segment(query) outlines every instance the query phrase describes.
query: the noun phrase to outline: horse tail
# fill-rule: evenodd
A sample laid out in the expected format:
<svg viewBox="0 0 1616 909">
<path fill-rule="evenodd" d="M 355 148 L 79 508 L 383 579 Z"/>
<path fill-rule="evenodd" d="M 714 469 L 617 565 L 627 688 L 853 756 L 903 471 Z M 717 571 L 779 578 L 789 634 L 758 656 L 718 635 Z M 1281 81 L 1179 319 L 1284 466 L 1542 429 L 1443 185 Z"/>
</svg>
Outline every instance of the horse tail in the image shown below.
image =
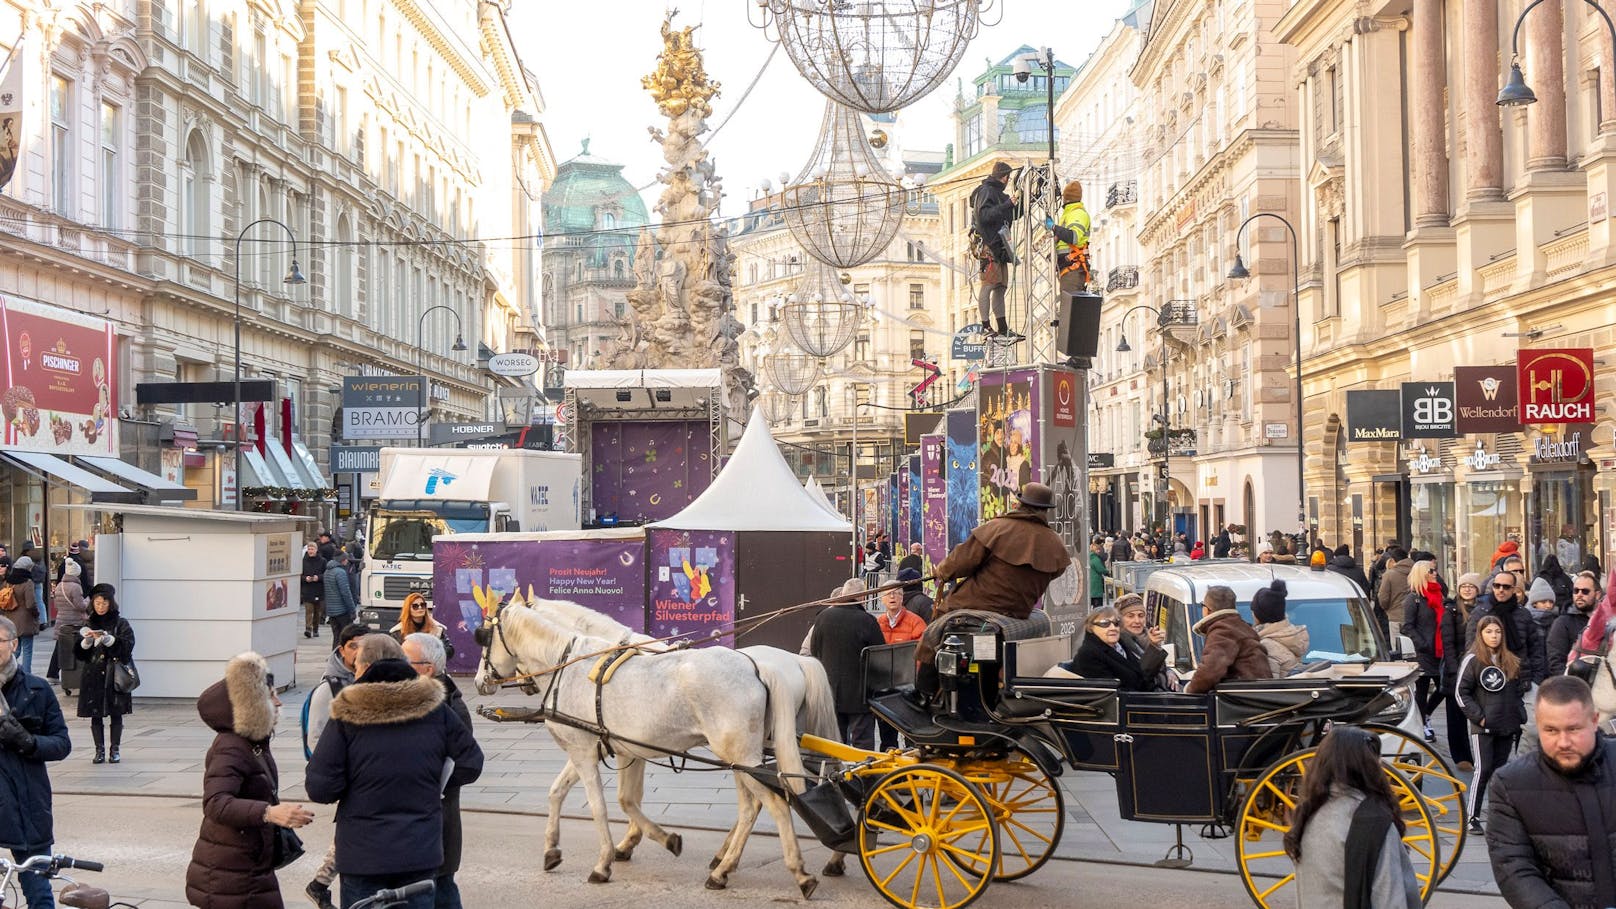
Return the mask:
<svg viewBox="0 0 1616 909">
<path fill-rule="evenodd" d="M 805 686 L 802 709 L 804 720 L 800 731 L 830 740 L 838 740 L 840 734 L 835 710 L 833 690 L 829 682 L 827 673 L 823 665 L 817 658 L 798 656 L 804 678 Z"/>
<path fill-rule="evenodd" d="M 795 684 L 792 676 L 801 676 L 797 669 L 769 659 L 752 659 L 759 676 L 767 691 L 766 736 L 772 745 L 779 768 L 786 776 L 786 782 L 799 794 L 805 790 L 806 769 L 798 743 L 798 729 L 799 685 Z"/>
</svg>

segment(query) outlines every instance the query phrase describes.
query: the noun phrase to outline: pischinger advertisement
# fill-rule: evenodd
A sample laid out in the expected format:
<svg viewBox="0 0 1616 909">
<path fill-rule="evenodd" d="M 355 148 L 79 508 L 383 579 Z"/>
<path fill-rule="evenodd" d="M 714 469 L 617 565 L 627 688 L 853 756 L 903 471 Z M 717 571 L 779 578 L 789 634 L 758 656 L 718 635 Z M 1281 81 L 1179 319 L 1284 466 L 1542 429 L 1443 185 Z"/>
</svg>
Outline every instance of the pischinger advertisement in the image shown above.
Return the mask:
<svg viewBox="0 0 1616 909">
<path fill-rule="evenodd" d="M 4 421 L 3 445 L 9 449 L 67 455 L 118 456 L 117 339 L 110 322 L 60 308 L 9 297 L 0 297 L 0 336 L 5 342 L 0 354 L 0 374 L 6 382 L 0 394 L 0 412 Z"/>
</svg>

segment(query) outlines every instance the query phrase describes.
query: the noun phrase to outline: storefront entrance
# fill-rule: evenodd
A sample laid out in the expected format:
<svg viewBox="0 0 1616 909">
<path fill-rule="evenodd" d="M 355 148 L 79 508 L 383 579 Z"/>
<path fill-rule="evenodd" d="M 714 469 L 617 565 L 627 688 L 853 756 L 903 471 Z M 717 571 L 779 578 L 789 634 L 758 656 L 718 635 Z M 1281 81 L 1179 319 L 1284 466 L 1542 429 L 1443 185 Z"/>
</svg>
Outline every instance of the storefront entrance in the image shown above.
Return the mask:
<svg viewBox="0 0 1616 909">
<path fill-rule="evenodd" d="M 1580 569 L 1585 553 L 1591 552 L 1590 543 L 1597 545 L 1597 512 L 1593 480 L 1595 471 L 1591 465 L 1581 464 L 1564 470 L 1552 469 L 1535 470 L 1532 475 L 1532 513 L 1529 524 L 1529 540 L 1532 562 L 1529 567 L 1535 573 L 1547 555 L 1554 554 L 1568 573 L 1574 574 Z"/>
</svg>

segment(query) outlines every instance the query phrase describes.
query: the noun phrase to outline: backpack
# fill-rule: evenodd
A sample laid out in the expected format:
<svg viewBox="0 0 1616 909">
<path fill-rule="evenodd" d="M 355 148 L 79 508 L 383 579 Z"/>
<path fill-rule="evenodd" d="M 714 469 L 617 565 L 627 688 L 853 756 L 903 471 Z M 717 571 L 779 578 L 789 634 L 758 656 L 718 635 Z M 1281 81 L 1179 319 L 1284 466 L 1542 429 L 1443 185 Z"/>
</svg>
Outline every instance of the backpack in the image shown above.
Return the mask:
<svg viewBox="0 0 1616 909">
<path fill-rule="evenodd" d="M 15 593 L 14 586 L 9 584 L 0 585 L 0 611 L 10 612 L 15 610 L 18 606 Z"/>
<path fill-rule="evenodd" d="M 310 690 L 309 696 L 304 700 L 301 710 L 300 724 L 302 745 L 306 761 L 312 758 L 312 746 L 309 739 L 309 722 L 312 699 L 319 687 Z M 334 697 L 344 685 L 337 679 L 329 677 L 322 677 L 322 681 L 328 686 L 331 693 Z"/>
</svg>

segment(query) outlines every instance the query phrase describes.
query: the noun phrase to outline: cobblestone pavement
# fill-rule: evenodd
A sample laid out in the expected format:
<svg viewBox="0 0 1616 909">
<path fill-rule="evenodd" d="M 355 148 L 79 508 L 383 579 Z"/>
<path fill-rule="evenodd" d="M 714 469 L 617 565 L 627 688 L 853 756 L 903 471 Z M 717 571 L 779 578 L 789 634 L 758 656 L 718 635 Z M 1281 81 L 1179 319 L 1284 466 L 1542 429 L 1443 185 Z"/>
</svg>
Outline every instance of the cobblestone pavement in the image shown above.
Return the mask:
<svg viewBox="0 0 1616 909">
<path fill-rule="evenodd" d="M 61 794 L 197 797 L 200 793 L 203 758 L 213 735 L 196 716 L 192 700 L 136 699 L 135 713 L 127 719 L 120 765 L 92 765 L 88 721 L 74 718 L 71 700 L 64 705 L 76 750 L 69 759 L 51 768 L 53 786 Z M 541 725 L 490 722 L 477 716 L 475 732 L 488 758 L 482 778 L 462 791 L 463 808 L 526 815 L 546 814 L 548 788 L 566 759 Z M 1056 857 L 1147 866 L 1161 858 L 1173 843 L 1174 827 L 1120 820 L 1114 779 L 1103 773 L 1069 772 L 1059 780 L 1066 791 L 1067 822 Z M 647 774 L 645 805 L 648 815 L 663 825 L 723 831 L 733 824 L 736 810 L 730 775 L 652 767 Z M 282 695 L 284 706 L 273 751 L 282 773 L 282 796 L 287 800 L 302 798 L 303 759 L 299 728 L 300 709 L 310 687 L 317 682 L 329 651 L 329 636 L 299 642 L 295 689 Z M 1443 889 L 1455 892 L 1497 894 L 1483 843 L 1473 836 Z M 1195 825 L 1185 829 L 1186 843 L 1193 849 L 1196 869 L 1229 872 L 1236 868 L 1233 839 L 1204 839 Z M 513 691 L 482 698 L 467 679 L 460 685 L 473 711 L 485 704 L 523 706 L 527 699 Z M 578 818 L 564 827 L 587 827 L 588 810 L 580 785 L 565 804 L 564 817 Z M 37 668 L 47 666 L 49 649 L 42 649 L 34 655 Z M 766 813 L 758 822 L 759 832 L 773 829 Z M 613 820 L 623 816 L 612 801 Z"/>
</svg>

